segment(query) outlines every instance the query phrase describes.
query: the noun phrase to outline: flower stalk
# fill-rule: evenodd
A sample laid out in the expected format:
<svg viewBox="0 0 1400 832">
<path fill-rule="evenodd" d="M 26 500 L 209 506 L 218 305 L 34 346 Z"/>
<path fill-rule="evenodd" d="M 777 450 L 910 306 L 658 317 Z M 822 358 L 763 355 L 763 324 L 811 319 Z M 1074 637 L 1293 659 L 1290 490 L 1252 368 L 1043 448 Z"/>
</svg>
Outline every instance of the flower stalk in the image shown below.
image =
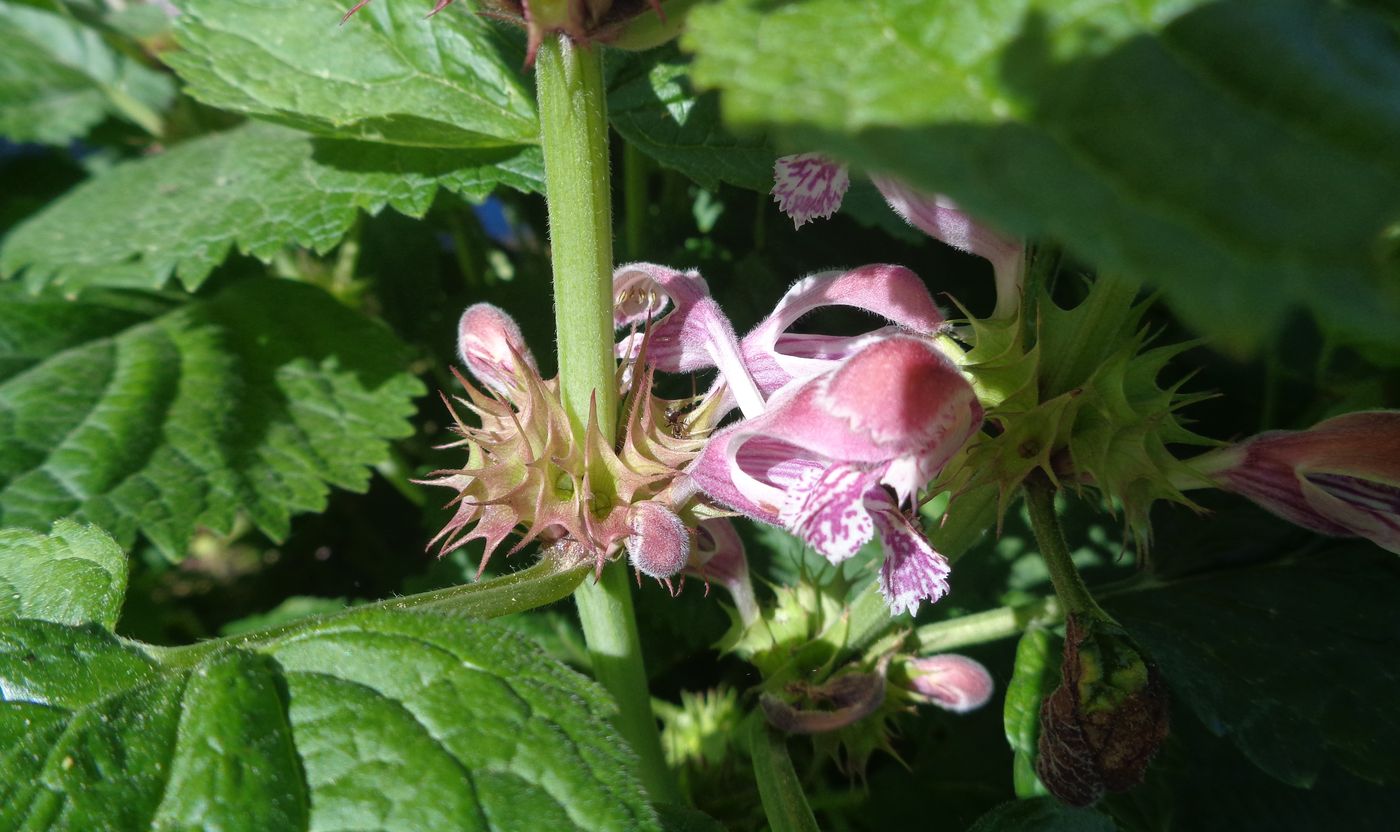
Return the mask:
<svg viewBox="0 0 1400 832">
<path fill-rule="evenodd" d="M 535 60 L 546 183 L 555 298 L 555 316 L 561 396 L 577 441 L 582 442 L 590 411 L 603 436 L 615 436 L 617 416 L 612 303 L 612 236 L 606 103 L 600 50 L 561 37 L 544 39 Z M 585 581 L 574 594 L 596 678 L 618 702 L 617 728 L 640 758 L 642 781 L 655 802 L 681 803 L 680 793 L 666 766 L 650 701 L 625 565 L 614 562 L 603 569 L 597 581 Z"/>
<path fill-rule="evenodd" d="M 1027 478 L 1024 489 L 1026 502 L 1034 534 L 1053 586 L 1066 614 L 1084 616 L 1106 622 L 1113 620 L 1094 600 L 1072 560 L 1055 508 L 1056 487 L 1042 474 L 1036 474 Z"/>
</svg>

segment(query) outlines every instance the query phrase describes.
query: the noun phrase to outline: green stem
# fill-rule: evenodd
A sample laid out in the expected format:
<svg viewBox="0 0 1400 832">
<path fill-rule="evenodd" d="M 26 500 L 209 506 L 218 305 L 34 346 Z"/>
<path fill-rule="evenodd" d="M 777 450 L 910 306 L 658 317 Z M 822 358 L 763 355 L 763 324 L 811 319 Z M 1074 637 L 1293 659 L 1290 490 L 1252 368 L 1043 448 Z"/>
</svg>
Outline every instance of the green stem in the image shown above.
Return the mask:
<svg viewBox="0 0 1400 832">
<path fill-rule="evenodd" d="M 912 642 L 916 653 L 923 654 L 948 651 L 1020 635 L 1034 623 L 1052 621 L 1061 617 L 1060 606 L 1054 598 L 1043 598 L 1027 604 L 1005 607 L 921 626 L 914 631 Z"/>
<path fill-rule="evenodd" d="M 768 725 L 757 713 L 749 722 L 749 745 L 755 778 L 766 817 L 773 832 L 818 832 L 818 826 L 788 752 L 786 738 Z"/>
<path fill-rule="evenodd" d="M 1033 531 L 1057 595 L 1067 614 L 1085 615 L 1105 621 L 1113 620 L 1099 606 L 1093 598 L 1073 562 L 1055 508 L 1056 489 L 1044 475 L 1038 473 L 1027 479 L 1024 490 Z"/>
<path fill-rule="evenodd" d="M 558 38 L 545 40 L 537 54 L 536 69 L 555 293 L 555 316 L 562 400 L 578 440 L 591 416 L 604 437 L 615 435 L 617 404 L 612 316 L 612 240 L 607 117 L 601 51 Z M 642 782 L 656 802 L 682 803 L 680 792 L 667 767 L 651 705 L 625 565 L 616 562 L 605 567 L 597 582 L 585 582 L 574 595 L 596 678 L 618 703 L 617 728 L 639 757 Z"/>
<path fill-rule="evenodd" d="M 624 176 L 624 208 L 626 255 L 629 260 L 638 260 L 642 255 L 645 237 L 647 206 L 647 162 L 642 153 L 629 143 L 624 148 L 623 162 Z"/>
</svg>

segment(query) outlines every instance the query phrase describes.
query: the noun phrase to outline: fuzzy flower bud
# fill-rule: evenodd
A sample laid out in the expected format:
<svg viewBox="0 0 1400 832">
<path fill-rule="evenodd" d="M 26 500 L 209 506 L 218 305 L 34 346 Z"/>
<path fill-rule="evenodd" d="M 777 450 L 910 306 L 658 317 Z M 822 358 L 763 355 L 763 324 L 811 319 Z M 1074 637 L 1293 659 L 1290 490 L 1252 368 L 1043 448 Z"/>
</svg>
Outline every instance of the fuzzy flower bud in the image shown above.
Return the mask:
<svg viewBox="0 0 1400 832">
<path fill-rule="evenodd" d="M 942 654 L 904 661 L 903 671 L 908 680 L 905 688 L 918 702 L 934 705 L 954 713 L 966 713 L 981 707 L 989 701 L 994 690 L 994 683 L 990 674 L 982 664 L 970 658 L 955 654 Z"/>
<path fill-rule="evenodd" d="M 651 501 L 634 504 L 629 510 L 627 519 L 630 533 L 626 539 L 626 547 L 633 567 L 650 578 L 667 579 L 679 573 L 686 565 L 691 553 L 692 543 L 690 531 L 676 514 L 660 503 Z"/>
<path fill-rule="evenodd" d="M 1123 792 L 1141 783 L 1148 765 L 1169 733 L 1169 697 L 1159 674 L 1122 629 L 1114 623 L 1071 614 L 1067 621 L 1061 684 L 1042 704 L 1036 772 L 1044 784 L 1059 800 L 1074 806 L 1090 806 L 1108 792 Z"/>
</svg>

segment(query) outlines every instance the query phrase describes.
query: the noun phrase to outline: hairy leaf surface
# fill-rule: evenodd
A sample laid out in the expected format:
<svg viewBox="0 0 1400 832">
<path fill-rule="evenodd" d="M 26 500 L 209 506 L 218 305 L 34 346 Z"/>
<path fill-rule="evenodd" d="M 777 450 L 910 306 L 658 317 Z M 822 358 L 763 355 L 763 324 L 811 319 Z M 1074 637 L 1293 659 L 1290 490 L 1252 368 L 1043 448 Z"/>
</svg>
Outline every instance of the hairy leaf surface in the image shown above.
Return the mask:
<svg viewBox="0 0 1400 832">
<path fill-rule="evenodd" d="M 1353 343 L 1395 349 L 1400 315 L 1400 48 L 1386 20 L 1346 4 L 1299 0 L 1269 2 L 1030 0 L 949 3 L 942 0 L 823 0 L 778 4 L 760 0 L 722 0 L 694 11 L 685 45 L 696 51 L 695 78 L 703 87 L 722 89 L 724 113 L 733 127 L 772 127 L 791 150 L 824 149 L 869 170 L 895 174 L 927 189 L 951 195 L 967 209 L 1016 233 L 1058 239 L 1101 268 L 1117 270 L 1155 283 L 1188 320 L 1230 347 L 1256 344 L 1294 305 L 1304 305 Z"/>
<path fill-rule="evenodd" d="M 0 338 L 0 425 L 0 524 L 45 530 L 53 518 L 72 515 L 101 524 L 125 545 L 142 533 L 171 557 L 181 554 L 197 525 L 227 531 L 240 511 L 274 539 L 287 535 L 291 514 L 323 508 L 329 486 L 364 489 L 369 465 L 383 459 L 388 439 L 405 435 L 420 385 L 405 369 L 405 350 L 389 333 L 342 306 L 319 289 L 285 280 L 247 280 L 212 298 L 139 317 L 115 300 L 91 299 L 74 303 L 50 296 L 29 296 L 18 285 L 0 286 L 0 335 L 34 333 L 69 325 L 61 347 L 50 353 L 29 349 L 24 339 Z"/>
<path fill-rule="evenodd" d="M 266 260 L 288 243 L 324 252 L 342 240 L 360 210 L 375 214 L 387 205 L 415 217 L 426 213 L 438 188 L 446 188 L 473 200 L 484 199 L 499 183 L 522 190 L 542 189 L 542 160 L 535 146 L 451 151 L 314 138 L 302 132 L 269 125 L 250 124 L 219 134 L 200 138 L 153 157 L 122 164 L 76 188 L 11 233 L 0 250 L 0 273 L 11 277 L 20 272 L 31 286 L 53 284 L 76 288 L 95 285 L 159 288 L 175 275 L 186 288 L 195 290 L 234 248 Z"/>
</svg>

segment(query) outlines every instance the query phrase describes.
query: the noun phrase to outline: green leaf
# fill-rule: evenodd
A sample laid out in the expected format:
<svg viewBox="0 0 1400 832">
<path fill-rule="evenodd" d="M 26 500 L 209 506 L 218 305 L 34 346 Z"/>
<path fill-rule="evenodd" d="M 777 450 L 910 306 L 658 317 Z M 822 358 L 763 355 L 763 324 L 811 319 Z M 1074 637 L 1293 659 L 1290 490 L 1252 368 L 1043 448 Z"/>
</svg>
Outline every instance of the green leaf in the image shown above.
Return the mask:
<svg viewBox="0 0 1400 832">
<path fill-rule="evenodd" d="M 5 0 L 0 0 L 0 136 L 13 140 L 61 144 L 82 136 L 108 116 L 121 117 L 156 135 L 162 130 L 159 113 L 175 94 L 170 78 L 111 48 L 99 32 L 53 10 Z"/>
<path fill-rule="evenodd" d="M 970 828 L 969 832 L 1114 832 L 1118 828 L 1110 818 L 1092 809 L 1078 809 L 1065 806 L 1050 797 L 1040 797 L 1004 803 L 984 815 Z"/>
<path fill-rule="evenodd" d="M 1121 621 L 1158 664 L 1173 693 L 1214 732 L 1228 737 L 1255 765 L 1287 784 L 1304 787 L 1312 785 L 1330 760 L 1371 782 L 1400 784 L 1400 717 L 1392 706 L 1393 692 L 1400 683 L 1400 620 L 1393 614 L 1395 599 L 1400 593 L 1400 566 L 1393 557 L 1365 543 L 1348 542 L 1309 552 L 1288 563 L 1218 573 L 1206 579 L 1191 579 L 1105 599 L 1105 607 Z"/>
<path fill-rule="evenodd" d="M 474 148 L 535 143 L 538 130 L 533 94 L 518 71 L 519 57 L 487 22 L 459 6 L 425 20 L 422 4 L 411 2 L 375 2 L 339 26 L 348 4 L 340 0 L 185 0 L 175 31 L 184 51 L 170 54 L 168 61 L 188 84 L 187 91 L 202 102 L 332 136 L 425 147 Z"/>
<path fill-rule="evenodd" d="M 58 284 L 78 288 L 95 285 L 161 288 L 173 274 L 190 290 L 197 288 L 234 247 L 266 261 L 289 243 L 325 252 L 342 240 L 361 210 L 374 214 L 387 205 L 413 217 L 425 214 L 440 186 L 479 201 L 501 183 L 522 190 L 542 189 L 542 161 L 536 147 L 448 151 L 313 138 L 304 133 L 268 125 L 251 124 L 183 144 L 161 155 L 122 164 L 80 186 L 13 231 L 0 249 L 0 275 L 22 274 L 31 286 Z"/>
<path fill-rule="evenodd" d="M 104 531 L 94 526 L 83 526 L 68 520 L 59 520 L 48 535 L 22 529 L 0 529 L 0 615 L 39 619 L 66 624 L 98 623 L 109 630 L 114 629 L 126 588 L 127 562 L 124 552 Z"/>
<path fill-rule="evenodd" d="M 1053 237 L 1102 269 L 1116 271 L 1160 286 L 1181 315 L 1228 347 L 1248 347 L 1278 328 L 1289 308 L 1302 303 L 1354 343 L 1395 346 L 1400 303 L 1400 47 L 1388 22 L 1369 12 L 1322 0 L 1264 2 L 1037 0 L 951 4 L 937 0 L 811 0 L 783 5 L 759 0 L 721 0 L 693 11 L 685 44 L 696 53 L 696 84 L 723 90 L 723 113 L 734 128 L 768 127 L 792 149 L 818 149 L 952 197 L 971 212 L 1021 235 Z"/>
<path fill-rule="evenodd" d="M 1004 709 L 1004 723 L 1007 740 L 1014 754 L 1013 783 L 1017 796 L 1022 798 L 1047 795 L 1047 791 L 1036 775 L 1034 766 L 1039 736 L 1039 717 L 1042 701 L 1059 683 L 1059 665 L 1058 640 L 1044 627 L 1035 626 L 1026 630 L 1017 645 L 1013 674 L 1007 686 Z"/>
<path fill-rule="evenodd" d="M 748 734 L 748 742 L 754 773 L 767 821 L 774 832 L 818 832 L 818 826 L 788 752 L 786 737 L 769 726 L 759 713 L 754 713 L 745 729 Z"/>
<path fill-rule="evenodd" d="M 720 120 L 718 95 L 711 93 L 696 95 L 688 79 L 689 61 L 673 46 L 641 53 L 608 53 L 608 115 L 614 127 L 625 140 L 661 164 L 684 174 L 706 189 L 716 189 L 721 181 L 765 193 L 772 187 L 774 153 L 762 136 L 736 137 L 727 131 Z"/>
<path fill-rule="evenodd" d="M 170 557 L 181 554 L 197 525 L 227 532 L 240 512 L 275 540 L 287 535 L 291 514 L 322 509 L 330 485 L 359 490 L 369 483 L 367 466 L 384 458 L 387 440 L 408 434 L 413 399 L 423 388 L 405 369 L 407 352 L 387 331 L 343 307 L 318 288 L 289 281 L 262 279 L 241 281 L 219 295 L 155 314 L 114 331 L 110 326 L 127 308 L 109 309 L 101 297 L 76 302 L 25 294 L 20 286 L 0 286 L 0 333 L 22 333 L 91 320 L 99 325 L 66 333 L 67 346 L 37 360 L 24 342 L 0 339 L 0 366 L 18 370 L 0 383 L 0 524 L 40 529 L 69 514 L 101 525 L 126 546 L 141 532 Z"/>
<path fill-rule="evenodd" d="M 364 611 L 298 630 L 254 650 L 224 650 L 185 667 L 174 658 L 165 667 L 102 631 L 24 620 L 0 624 L 0 766 L 0 827 L 14 829 L 224 829 L 262 832 L 335 828 L 467 830 L 660 830 L 636 777 L 636 760 L 610 730 L 611 705 L 599 688 L 497 628 L 446 615 Z"/>
</svg>

